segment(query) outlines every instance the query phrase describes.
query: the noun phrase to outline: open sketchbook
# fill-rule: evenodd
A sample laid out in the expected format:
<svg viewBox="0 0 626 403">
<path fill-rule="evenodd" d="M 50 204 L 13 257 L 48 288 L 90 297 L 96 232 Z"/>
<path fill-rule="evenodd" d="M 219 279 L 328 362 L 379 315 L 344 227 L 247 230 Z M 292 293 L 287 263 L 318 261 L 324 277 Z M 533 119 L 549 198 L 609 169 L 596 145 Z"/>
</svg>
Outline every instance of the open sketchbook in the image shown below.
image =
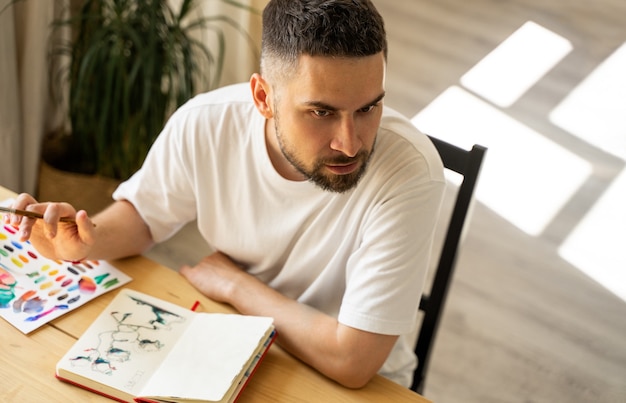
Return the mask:
<svg viewBox="0 0 626 403">
<path fill-rule="evenodd" d="M 24 333 L 28 333 L 56 318 L 75 309 L 98 296 L 129 282 L 131 278 L 110 264 L 104 261 L 87 261 L 76 263 L 47 259 L 40 254 L 29 241 L 21 242 L 16 228 L 0 222 L 0 316 Z M 6 205 L 7 201 L 0 204 Z"/>
<path fill-rule="evenodd" d="M 74 345 L 57 364 L 56 375 L 60 379 L 123 402 L 231 402 L 235 400 L 274 339 L 275 333 L 272 318 L 218 313 L 198 313 L 165 301 L 128 289 L 123 288 Z"/>
</svg>

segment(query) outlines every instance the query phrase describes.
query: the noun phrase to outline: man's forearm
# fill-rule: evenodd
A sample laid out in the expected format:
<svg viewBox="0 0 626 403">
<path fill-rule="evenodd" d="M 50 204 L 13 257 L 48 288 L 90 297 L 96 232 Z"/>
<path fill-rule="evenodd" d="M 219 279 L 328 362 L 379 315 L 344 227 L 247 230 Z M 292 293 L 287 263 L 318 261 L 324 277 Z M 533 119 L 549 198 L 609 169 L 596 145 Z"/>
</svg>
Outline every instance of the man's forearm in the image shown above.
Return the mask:
<svg viewBox="0 0 626 403">
<path fill-rule="evenodd" d="M 87 258 L 92 259 L 115 259 L 140 254 L 153 245 L 153 241 L 149 229 L 131 203 L 124 201 L 117 201 L 95 216 L 93 220 L 96 225 L 96 240 Z"/>
<path fill-rule="evenodd" d="M 309 306 L 300 303 L 283 295 L 244 271 L 227 256 L 219 252 L 206 257 L 195 266 L 182 266 L 180 271 L 197 289 L 210 298 L 231 305 L 243 314 L 273 317 L 278 333 L 277 342 L 286 350 L 330 378 L 348 387 L 355 388 L 364 386 L 377 372 L 387 358 L 398 337 L 372 333 L 349 327 L 339 323 L 336 319 Z"/>
<path fill-rule="evenodd" d="M 348 387 L 357 388 L 364 386 L 381 367 L 388 355 L 398 336 L 388 336 L 370 333 L 342 325 L 335 319 L 317 310 L 286 297 L 247 274 L 240 277 L 230 296 L 229 303 L 243 314 L 273 316 L 279 333 L 277 341 L 284 349 L 327 376 Z"/>
</svg>

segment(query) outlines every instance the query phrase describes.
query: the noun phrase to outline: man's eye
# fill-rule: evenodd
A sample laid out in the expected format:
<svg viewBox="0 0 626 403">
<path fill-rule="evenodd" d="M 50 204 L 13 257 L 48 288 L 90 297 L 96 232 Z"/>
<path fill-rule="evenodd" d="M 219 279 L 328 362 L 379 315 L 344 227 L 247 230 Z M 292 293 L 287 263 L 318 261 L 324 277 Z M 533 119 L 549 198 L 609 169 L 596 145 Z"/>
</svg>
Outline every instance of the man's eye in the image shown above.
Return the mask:
<svg viewBox="0 0 626 403">
<path fill-rule="evenodd" d="M 327 110 L 313 110 L 312 113 L 317 117 L 326 117 L 330 115 L 330 112 Z"/>
<path fill-rule="evenodd" d="M 377 105 L 371 105 L 364 107 L 360 109 L 360 112 L 366 112 L 364 113 L 372 111 L 375 107 Z"/>
</svg>

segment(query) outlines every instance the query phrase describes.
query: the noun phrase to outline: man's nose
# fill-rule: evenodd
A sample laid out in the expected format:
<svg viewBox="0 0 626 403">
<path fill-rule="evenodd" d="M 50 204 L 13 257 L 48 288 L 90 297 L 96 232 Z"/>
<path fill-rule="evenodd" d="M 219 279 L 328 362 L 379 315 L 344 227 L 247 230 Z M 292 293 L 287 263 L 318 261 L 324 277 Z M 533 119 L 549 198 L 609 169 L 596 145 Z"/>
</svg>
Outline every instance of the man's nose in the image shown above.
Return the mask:
<svg viewBox="0 0 626 403">
<path fill-rule="evenodd" d="M 332 140 L 330 145 L 331 149 L 342 152 L 344 154 L 349 157 L 354 157 L 358 153 L 362 146 L 362 143 L 358 137 L 355 122 L 353 117 L 349 117 L 342 119 L 337 131 Z"/>
</svg>

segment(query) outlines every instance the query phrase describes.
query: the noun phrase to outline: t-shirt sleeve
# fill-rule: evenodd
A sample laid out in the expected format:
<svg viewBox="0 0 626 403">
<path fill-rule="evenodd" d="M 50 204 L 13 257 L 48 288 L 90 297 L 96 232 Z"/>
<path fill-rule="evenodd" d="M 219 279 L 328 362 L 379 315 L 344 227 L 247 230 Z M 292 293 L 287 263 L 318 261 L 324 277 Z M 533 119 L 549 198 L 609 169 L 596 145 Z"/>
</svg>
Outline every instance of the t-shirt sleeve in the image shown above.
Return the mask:
<svg viewBox="0 0 626 403">
<path fill-rule="evenodd" d="M 119 186 L 112 195 L 115 200 L 126 200 L 133 204 L 150 229 L 154 241 L 159 242 L 166 240 L 175 233 L 187 223 L 196 218 L 195 193 L 193 183 L 193 176 L 189 169 L 188 160 L 194 157 L 188 148 L 192 146 L 184 129 L 187 122 L 188 113 L 182 109 L 174 114 L 152 146 L 141 168 L 130 178 Z"/>
<path fill-rule="evenodd" d="M 445 187 L 441 162 L 431 144 L 425 143 L 427 154 L 414 158 L 402 158 L 403 153 L 410 152 L 411 147 L 406 144 L 386 151 L 398 157 L 394 176 L 382 183 L 375 204 L 359 229 L 362 233 L 360 244 L 349 258 L 346 274 L 346 289 L 338 317 L 339 322 L 359 329 L 376 333 L 398 335 L 412 331 L 415 326 L 419 303 L 429 266 L 434 235 Z"/>
</svg>

